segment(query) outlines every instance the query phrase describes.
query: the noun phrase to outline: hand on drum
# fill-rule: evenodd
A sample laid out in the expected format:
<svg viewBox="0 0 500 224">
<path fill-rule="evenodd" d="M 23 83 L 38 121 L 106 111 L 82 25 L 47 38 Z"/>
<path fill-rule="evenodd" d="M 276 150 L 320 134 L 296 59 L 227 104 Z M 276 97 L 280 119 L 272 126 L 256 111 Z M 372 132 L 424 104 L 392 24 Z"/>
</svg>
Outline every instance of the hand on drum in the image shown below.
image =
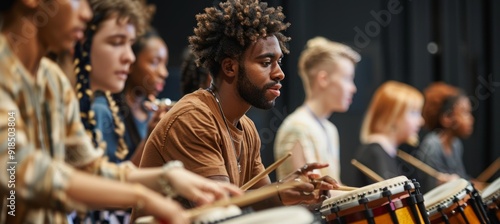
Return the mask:
<svg viewBox="0 0 500 224">
<path fill-rule="evenodd" d="M 485 182 L 483 182 L 476 179 L 471 179 L 470 182 L 474 184 L 474 188 L 480 191 L 484 191 L 482 190 L 484 189 L 489 185 Z"/>
<path fill-rule="evenodd" d="M 317 174 L 312 172 L 313 170 L 328 167 L 328 164 L 316 163 L 310 163 L 290 174 L 279 182 L 299 181 L 303 183 L 292 189 L 280 191 L 278 192 L 283 204 L 285 205 L 304 204 L 314 204 L 320 202 L 326 198 L 320 192 L 331 190 L 339 187 L 338 183 L 332 177 L 328 176 L 321 176 Z"/>
<path fill-rule="evenodd" d="M 461 179 L 459 178 L 461 177 L 456 174 L 440 173 L 439 174 L 437 177 L 437 185 L 440 185 L 448 182 L 454 180 Z"/>
<path fill-rule="evenodd" d="M 214 201 L 232 196 L 242 195 L 244 192 L 232 184 L 214 181 L 203 177 L 184 169 L 172 169 L 166 173 L 167 180 L 175 180 L 170 182 L 172 186 L 180 195 L 193 202 L 197 205 L 201 205 L 213 202 Z"/>
<path fill-rule="evenodd" d="M 152 215 L 163 222 L 167 223 L 176 224 L 186 224 L 190 223 L 189 220 L 188 215 L 178 203 L 172 199 L 168 198 L 160 197 L 151 197 L 147 196 L 144 205 L 143 209 L 148 215 Z"/>
</svg>

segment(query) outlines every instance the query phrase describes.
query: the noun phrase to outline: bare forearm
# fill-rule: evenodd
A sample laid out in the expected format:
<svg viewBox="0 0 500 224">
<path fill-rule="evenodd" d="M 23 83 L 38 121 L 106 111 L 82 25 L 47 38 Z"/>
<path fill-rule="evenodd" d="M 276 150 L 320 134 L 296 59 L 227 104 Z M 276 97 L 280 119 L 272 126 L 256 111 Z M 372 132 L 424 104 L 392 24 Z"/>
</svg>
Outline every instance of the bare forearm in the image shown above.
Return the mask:
<svg viewBox="0 0 500 224">
<path fill-rule="evenodd" d="M 159 180 L 163 176 L 163 172 L 164 172 L 162 168 L 140 168 L 142 169 L 131 170 L 127 175 L 127 179 L 126 177 L 127 182 L 134 183 L 139 183 L 155 191 L 160 192 L 160 188 L 161 188 Z"/>
<path fill-rule="evenodd" d="M 66 193 L 70 198 L 93 208 L 106 206 L 113 207 L 131 207 L 137 205 L 145 200 L 144 196 L 141 192 L 149 191 L 142 186 L 125 183 L 122 183 L 102 178 L 81 172 L 75 171 L 72 177 L 69 181 Z"/>
<path fill-rule="evenodd" d="M 252 189 L 255 190 L 262 187 L 269 185 L 274 185 L 276 188 L 276 194 L 274 194 L 270 197 L 264 200 L 255 203 L 250 206 L 256 210 L 260 210 L 279 206 L 283 206 L 283 204 L 278 194 L 279 187 L 277 184 L 279 183 L 271 183 L 271 182 L 268 176 L 256 183 Z"/>
<path fill-rule="evenodd" d="M 277 194 L 258 202 L 248 205 L 249 206 L 256 210 L 260 210 L 273 207 L 282 206 L 283 204 L 280 199 L 278 195 L 279 194 Z M 271 184 L 270 181 L 269 177 L 267 177 L 262 179 L 258 182 L 249 190 L 248 191 L 256 190 L 261 187 Z M 217 181 L 229 183 L 229 178 L 226 176 L 212 176 L 208 178 Z"/>
<path fill-rule="evenodd" d="M 250 205 L 254 210 L 261 210 L 270 208 L 274 207 L 283 206 L 283 204 L 277 192 L 276 194 L 275 194 L 268 198 Z M 271 184 L 274 185 L 278 186 L 277 185 L 276 183 Z M 279 188 L 276 189 L 279 190 Z"/>
<path fill-rule="evenodd" d="M 144 211 L 146 215 L 152 215 L 158 219 L 167 221 L 169 223 L 187 223 L 187 216 L 179 205 L 175 202 L 141 185 L 119 182 L 101 178 L 80 172 L 74 172 L 73 176 L 68 183 L 68 187 L 66 193 L 70 198 L 91 207 L 98 208 L 103 208 L 134 207 Z"/>
</svg>

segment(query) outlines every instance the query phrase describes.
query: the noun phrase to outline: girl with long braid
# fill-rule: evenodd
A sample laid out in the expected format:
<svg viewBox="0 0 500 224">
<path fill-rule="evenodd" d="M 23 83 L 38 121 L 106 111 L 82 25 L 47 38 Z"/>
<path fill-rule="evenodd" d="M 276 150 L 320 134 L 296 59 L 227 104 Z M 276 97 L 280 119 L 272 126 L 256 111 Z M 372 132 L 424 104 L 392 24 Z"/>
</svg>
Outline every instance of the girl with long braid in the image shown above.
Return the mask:
<svg viewBox="0 0 500 224">
<path fill-rule="evenodd" d="M 77 45 L 75 52 L 75 60 L 77 64 L 77 86 L 82 122 L 91 135 L 95 145 L 100 145 L 106 148 L 106 155 L 110 161 L 115 163 L 123 161 L 128 153 L 128 148 L 123 138 L 125 130 L 123 123 L 120 117 L 117 105 L 111 94 L 120 92 L 123 88 L 127 77 L 130 65 L 135 61 L 135 56 L 131 50 L 131 46 L 135 40 L 136 33 L 143 32 L 135 27 L 144 27 L 144 12 L 140 11 L 143 7 L 139 1 L 119 1 L 124 3 L 119 5 L 112 1 L 90 1 L 95 14 L 86 33 L 86 39 L 81 45 Z"/>
<path fill-rule="evenodd" d="M 119 0 L 90 0 L 90 4 L 94 13 L 94 17 L 88 25 L 84 41 L 75 47 L 75 59 L 77 78 L 77 92 L 80 103 L 80 112 L 82 121 L 95 146 L 105 149 L 105 156 L 110 162 L 119 164 L 119 167 L 134 166 L 128 161 L 129 149 L 124 139 L 125 127 L 116 101 L 112 94 L 120 93 L 124 88 L 130 69 L 136 58 L 131 46 L 136 42 L 136 36 L 142 35 L 143 29 L 147 23 L 145 4 L 141 1 Z M 93 211 L 93 221 L 129 223 L 130 212 L 121 210 Z"/>
<path fill-rule="evenodd" d="M 101 159 L 102 150 L 92 145 L 80 121 L 78 101 L 68 80 L 57 65 L 43 57 L 50 49 L 56 53 L 70 50 L 78 40 L 82 38 L 87 23 L 93 16 L 87 1 L 57 0 L 36 0 L 32 1 L 10 0 L 1 0 L 0 5 L 0 47 L 0 77 L 2 81 L 0 87 L 0 160 L 4 165 L 15 158 L 15 194 L 9 193 L 13 190 L 6 171 L 0 176 L 0 196 L 6 202 L 15 203 L 15 211 L 8 206 L 1 207 L 0 223 L 68 223 L 66 212 L 75 209 L 83 211 L 89 208 L 101 208 L 105 206 L 120 207 L 134 207 L 169 223 L 188 223 L 187 216 L 176 202 L 157 193 L 169 189 L 203 204 L 226 197 L 227 193 L 242 194 L 232 186 L 218 184 L 195 175 L 180 167 L 179 163 L 167 163 L 163 168 L 147 169 L 135 169 L 131 166 L 118 166 Z M 57 7 L 41 27 L 34 19 L 48 9 Z M 15 118 L 15 148 L 8 138 L 13 124 L 8 122 L 8 118 Z M 17 42 L 10 36 L 22 34 L 26 30 L 33 31 L 34 35 Z M 106 179 L 87 173 L 103 175 Z M 8 197 L 16 197 L 12 201 Z M 92 5 L 98 1 L 92 0 Z"/>
</svg>

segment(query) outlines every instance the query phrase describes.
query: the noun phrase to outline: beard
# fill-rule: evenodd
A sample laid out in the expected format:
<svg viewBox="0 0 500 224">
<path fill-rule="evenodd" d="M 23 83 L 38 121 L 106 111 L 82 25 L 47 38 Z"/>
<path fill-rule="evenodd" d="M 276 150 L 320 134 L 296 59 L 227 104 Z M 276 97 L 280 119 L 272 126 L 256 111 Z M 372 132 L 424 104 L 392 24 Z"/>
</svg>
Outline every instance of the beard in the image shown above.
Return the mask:
<svg viewBox="0 0 500 224">
<path fill-rule="evenodd" d="M 274 81 L 265 85 L 263 88 L 260 88 L 252 83 L 251 83 L 245 70 L 244 66 L 239 66 L 239 70 L 237 82 L 237 90 L 240 96 L 248 103 L 254 107 L 261 109 L 265 109 L 267 110 L 272 108 L 275 104 L 275 99 L 268 101 L 265 96 L 266 90 L 280 82 L 278 81 Z"/>
</svg>

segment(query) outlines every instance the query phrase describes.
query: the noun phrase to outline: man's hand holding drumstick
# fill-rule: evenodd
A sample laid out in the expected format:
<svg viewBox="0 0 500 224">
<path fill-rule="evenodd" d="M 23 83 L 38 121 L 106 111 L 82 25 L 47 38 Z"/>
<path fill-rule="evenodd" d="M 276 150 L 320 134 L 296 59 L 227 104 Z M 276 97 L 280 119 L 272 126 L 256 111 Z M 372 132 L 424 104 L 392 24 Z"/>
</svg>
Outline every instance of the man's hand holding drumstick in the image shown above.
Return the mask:
<svg viewBox="0 0 500 224">
<path fill-rule="evenodd" d="M 301 186 L 307 188 L 306 190 L 302 190 L 295 192 L 295 196 L 297 193 L 301 195 L 308 196 L 306 201 L 301 203 L 306 203 L 311 200 L 309 199 L 311 196 L 315 196 L 316 201 L 324 199 L 326 198 L 319 198 L 320 194 L 319 193 L 320 189 L 329 192 L 325 190 L 331 190 L 331 186 L 335 190 L 348 191 L 356 189 L 351 187 L 343 186 L 339 186 L 337 182 L 332 178 L 328 176 L 321 177 L 317 174 L 311 172 L 315 169 L 319 169 L 324 168 L 328 166 L 328 164 L 323 164 L 316 163 L 312 164 L 308 164 L 287 176 L 284 180 L 279 180 L 276 186 L 279 190 L 279 184 L 284 182 L 288 182 L 291 180 L 303 182 L 310 183 L 314 186 L 313 190 L 310 190 L 309 186 Z M 242 186 L 241 189 L 245 191 L 252 187 L 258 181 L 273 171 L 287 159 L 291 157 L 293 153 L 289 153 L 284 156 L 268 167 L 265 171 L 258 175 L 253 178 Z M 280 196 L 279 196 L 283 203 L 286 204 L 286 199 L 285 202 L 281 196 L 281 191 L 279 191 Z"/>
<path fill-rule="evenodd" d="M 324 176 L 322 177 L 318 174 L 311 172 L 316 169 L 320 169 L 328 167 L 328 164 L 322 163 L 311 163 L 305 165 L 301 168 L 285 177 L 283 180 L 278 181 L 277 185 L 278 193 L 283 205 L 308 204 L 313 204 L 318 203 L 327 198 L 321 196 L 324 196 L 318 192 L 333 190 L 340 187 L 335 179 L 329 176 Z M 290 189 L 282 190 L 279 189 L 279 184 L 283 182 L 289 182 L 292 181 L 297 181 L 301 183 Z"/>
</svg>

